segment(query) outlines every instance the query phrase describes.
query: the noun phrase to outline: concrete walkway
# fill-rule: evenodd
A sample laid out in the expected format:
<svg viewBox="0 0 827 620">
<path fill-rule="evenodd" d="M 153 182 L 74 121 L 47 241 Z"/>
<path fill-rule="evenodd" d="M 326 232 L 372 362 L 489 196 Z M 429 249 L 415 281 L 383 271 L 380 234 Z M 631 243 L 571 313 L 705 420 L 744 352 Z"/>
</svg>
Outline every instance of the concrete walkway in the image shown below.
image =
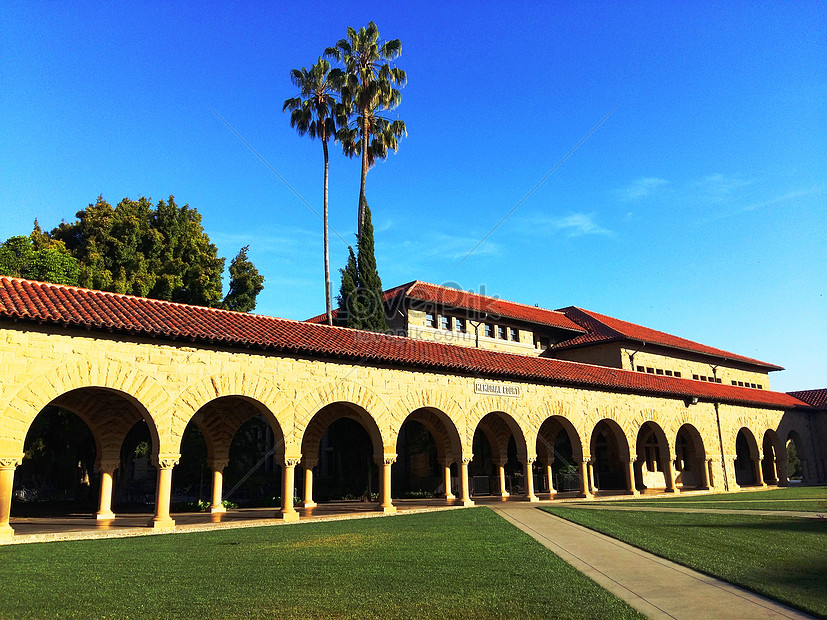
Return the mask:
<svg viewBox="0 0 827 620">
<path fill-rule="evenodd" d="M 810 616 L 738 587 L 679 565 L 545 512 L 530 504 L 505 503 L 489 506 L 508 521 L 533 537 L 577 569 L 651 619 L 672 618 L 694 620 L 709 618 L 812 618 Z"/>
<path fill-rule="evenodd" d="M 812 512 L 779 510 L 747 509 L 702 508 L 655 506 L 637 506 L 628 504 L 620 505 L 616 503 L 589 504 L 574 502 L 557 503 L 557 505 L 575 507 L 579 509 L 587 509 L 621 511 L 639 511 L 682 513 L 707 514 L 748 515 L 816 519 L 825 519 L 825 512 Z"/>
</svg>

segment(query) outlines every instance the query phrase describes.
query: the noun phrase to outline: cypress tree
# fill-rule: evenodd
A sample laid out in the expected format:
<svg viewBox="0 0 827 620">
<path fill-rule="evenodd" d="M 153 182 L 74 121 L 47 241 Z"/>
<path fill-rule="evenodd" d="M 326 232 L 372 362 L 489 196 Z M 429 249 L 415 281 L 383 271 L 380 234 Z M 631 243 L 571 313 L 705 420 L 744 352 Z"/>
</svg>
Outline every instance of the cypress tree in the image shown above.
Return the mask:
<svg viewBox="0 0 827 620">
<path fill-rule="evenodd" d="M 349 257 L 346 267 L 340 270 L 342 277 L 339 298 L 338 324 L 351 328 L 384 333 L 388 331 L 382 296 L 382 285 L 377 269 L 374 251 L 374 240 L 370 209 L 365 205 L 365 219 L 357 245 L 357 255 L 354 255 L 353 249 L 349 246 Z"/>
</svg>

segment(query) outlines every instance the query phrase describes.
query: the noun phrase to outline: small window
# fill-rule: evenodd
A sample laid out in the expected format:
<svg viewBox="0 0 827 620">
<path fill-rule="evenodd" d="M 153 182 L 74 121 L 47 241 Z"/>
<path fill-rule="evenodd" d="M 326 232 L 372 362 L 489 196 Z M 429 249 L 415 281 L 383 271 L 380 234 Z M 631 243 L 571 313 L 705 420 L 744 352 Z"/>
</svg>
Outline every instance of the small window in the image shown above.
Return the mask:
<svg viewBox="0 0 827 620">
<path fill-rule="evenodd" d="M 675 371 L 674 374 L 675 377 L 680 378 L 681 376 L 681 372 L 679 371 Z"/>
<path fill-rule="evenodd" d="M 645 372 L 645 368 L 642 366 L 637 366 L 636 369 L 639 372 Z"/>
<path fill-rule="evenodd" d="M 665 372 L 661 369 L 656 369 L 656 374 L 659 375 L 663 375 L 664 373 Z"/>
<path fill-rule="evenodd" d="M 740 387 L 744 387 L 744 383 L 742 381 L 738 381 L 738 386 Z"/>
<path fill-rule="evenodd" d="M 465 319 L 459 318 L 455 318 L 454 323 L 455 331 L 459 333 L 466 333 L 466 326 Z"/>
<path fill-rule="evenodd" d="M 646 370 L 646 372 L 650 374 L 654 374 L 655 371 L 654 368 L 650 367 L 647 367 Z"/>
<path fill-rule="evenodd" d="M 514 328 L 510 328 L 508 329 L 509 335 L 509 340 L 516 342 L 519 342 L 519 335 L 518 331 Z"/>
<path fill-rule="evenodd" d="M 731 382 L 733 386 L 737 386 L 737 381 L 733 380 Z"/>
<path fill-rule="evenodd" d="M 763 389 L 763 386 L 761 384 L 757 384 L 757 389 Z"/>
<path fill-rule="evenodd" d="M 715 381 L 716 383 L 720 384 L 722 383 L 722 379 L 720 378 L 716 378 Z"/>
<path fill-rule="evenodd" d="M 668 376 L 673 376 L 673 372 L 670 370 L 665 370 L 665 375 Z"/>
<path fill-rule="evenodd" d="M 435 328 L 436 326 L 435 315 L 432 313 L 426 313 L 425 319 L 425 323 L 427 327 Z"/>
<path fill-rule="evenodd" d="M 504 327 L 500 325 L 496 326 L 497 338 L 500 339 L 505 339 L 506 336 Z"/>
<path fill-rule="evenodd" d="M 485 324 L 484 325 L 484 336 L 489 338 L 493 338 L 493 325 L 487 323 Z"/>
<path fill-rule="evenodd" d="M 441 316 L 440 319 L 440 328 L 444 330 L 450 330 L 450 317 L 445 316 Z"/>
<path fill-rule="evenodd" d="M 694 380 L 698 380 L 700 379 L 699 375 L 695 374 L 693 374 L 693 378 Z"/>
</svg>

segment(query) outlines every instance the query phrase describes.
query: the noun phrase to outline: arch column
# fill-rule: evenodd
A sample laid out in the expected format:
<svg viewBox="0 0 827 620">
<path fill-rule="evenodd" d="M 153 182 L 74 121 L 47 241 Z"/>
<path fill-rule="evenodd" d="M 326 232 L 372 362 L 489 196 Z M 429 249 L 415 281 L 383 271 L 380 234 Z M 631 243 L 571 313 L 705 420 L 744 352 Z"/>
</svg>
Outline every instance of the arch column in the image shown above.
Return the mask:
<svg viewBox="0 0 827 620">
<path fill-rule="evenodd" d="M 207 463 L 212 471 L 212 496 L 210 510 L 211 513 L 225 513 L 226 509 L 223 504 L 223 471 L 228 465 L 228 459 L 213 459 Z"/>
<path fill-rule="evenodd" d="M 101 460 L 97 465 L 101 475 L 99 501 L 99 509 L 96 514 L 96 520 L 109 520 L 114 519 L 116 515 L 111 509 L 112 502 L 113 482 L 114 472 L 120 467 L 120 459 L 110 459 L 108 460 Z"/>
<path fill-rule="evenodd" d="M 764 480 L 762 464 L 762 459 L 759 451 L 758 457 L 752 460 L 753 465 L 755 472 L 756 481 L 758 486 L 764 487 L 768 486 Z"/>
<path fill-rule="evenodd" d="M 538 502 L 539 498 L 535 495 L 534 490 L 533 467 L 536 457 L 526 457 L 524 464 L 525 477 L 526 481 L 525 495 L 525 499 L 530 502 Z"/>
<path fill-rule="evenodd" d="M 594 485 L 594 478 L 593 463 L 590 457 L 586 458 L 584 457 L 581 464 L 582 488 L 583 495 L 588 498 L 593 496 L 596 491 L 596 487 Z"/>
<path fill-rule="evenodd" d="M 507 462 L 507 459 L 499 458 L 496 463 L 498 470 L 499 494 L 502 498 L 506 498 L 510 496 L 510 494 L 506 488 L 505 466 Z"/>
<path fill-rule="evenodd" d="M 8 539 L 13 537 L 14 531 L 9 522 L 15 469 L 22 463 L 22 455 L 18 457 L 10 457 L 0 458 L 0 539 Z"/>
<path fill-rule="evenodd" d="M 300 458 L 293 458 L 285 457 L 282 468 L 282 488 L 281 509 L 275 516 L 286 522 L 291 522 L 299 520 L 299 515 L 294 506 L 295 480 L 295 467 L 300 462 Z"/>
<path fill-rule="evenodd" d="M 147 524 L 157 529 L 169 529 L 174 528 L 175 522 L 170 515 L 170 508 L 172 485 L 172 473 L 174 466 L 178 464 L 180 458 L 180 454 L 173 455 L 159 455 L 155 461 L 157 469 L 156 500 L 156 509 L 154 518 Z"/>
<path fill-rule="evenodd" d="M 378 509 L 385 513 L 395 513 L 397 509 L 392 503 L 391 494 L 391 467 L 396 462 L 397 454 L 385 454 L 381 459 L 377 458 L 376 462 L 380 469 L 380 492 L 381 502 Z"/>
<path fill-rule="evenodd" d="M 665 492 L 678 494 L 680 492 L 675 482 L 676 478 L 675 462 L 668 457 L 665 459 L 666 463 L 664 470 L 666 487 Z"/>
<path fill-rule="evenodd" d="M 635 458 L 630 458 L 628 461 L 625 473 L 626 473 L 626 479 L 627 493 L 634 496 L 639 496 L 640 493 L 635 486 L 634 465 L 637 459 Z"/>
<path fill-rule="evenodd" d="M 468 465 L 473 458 L 473 456 L 464 456 L 461 460 L 461 501 L 463 506 L 473 506 L 475 505 L 470 496 L 468 469 Z"/>
<path fill-rule="evenodd" d="M 452 493 L 451 474 L 451 461 L 446 459 L 442 464 L 444 477 L 445 495 L 445 500 L 453 500 L 457 497 Z"/>
<path fill-rule="evenodd" d="M 703 489 L 709 489 L 709 475 L 710 461 L 704 458 L 701 459 L 698 459 L 698 466 L 700 479 L 698 488 Z"/>
<path fill-rule="evenodd" d="M 302 458 L 302 464 L 304 471 L 304 498 L 302 504 L 304 508 L 312 508 L 317 506 L 317 504 L 313 499 L 313 468 L 317 465 L 318 461 L 312 459 Z"/>
<path fill-rule="evenodd" d="M 554 487 L 552 466 L 554 459 L 553 455 L 551 458 L 546 461 L 545 466 L 549 492 L 549 499 L 552 499 L 556 491 Z"/>
</svg>

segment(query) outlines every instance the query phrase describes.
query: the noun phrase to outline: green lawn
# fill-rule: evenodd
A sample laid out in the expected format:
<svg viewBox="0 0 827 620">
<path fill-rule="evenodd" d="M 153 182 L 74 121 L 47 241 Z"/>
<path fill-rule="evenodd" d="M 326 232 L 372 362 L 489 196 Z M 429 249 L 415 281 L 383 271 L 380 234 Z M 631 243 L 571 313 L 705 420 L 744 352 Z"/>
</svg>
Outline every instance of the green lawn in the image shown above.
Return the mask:
<svg viewBox="0 0 827 620">
<path fill-rule="evenodd" d="M 813 512 L 827 514 L 827 487 L 787 487 L 760 491 L 744 491 L 736 493 L 727 493 L 649 498 L 611 500 L 611 504 L 632 504 L 636 506 L 652 506 L 694 508 L 715 508 L 739 510 L 769 510 Z M 605 501 L 583 503 L 605 506 L 610 504 Z"/>
<path fill-rule="evenodd" d="M 245 617 L 342 618 L 486 618 L 610 618 L 641 617 L 633 609 L 577 572 L 555 555 L 485 507 L 405 516 L 120 539 L 0 546 L 0 618 L 42 617 L 189 618 Z"/>
<path fill-rule="evenodd" d="M 543 508 L 551 513 L 591 528 L 681 564 L 739 585 L 815 614 L 827 616 L 827 520 L 821 519 L 770 516 L 601 510 L 560 507 Z"/>
</svg>

